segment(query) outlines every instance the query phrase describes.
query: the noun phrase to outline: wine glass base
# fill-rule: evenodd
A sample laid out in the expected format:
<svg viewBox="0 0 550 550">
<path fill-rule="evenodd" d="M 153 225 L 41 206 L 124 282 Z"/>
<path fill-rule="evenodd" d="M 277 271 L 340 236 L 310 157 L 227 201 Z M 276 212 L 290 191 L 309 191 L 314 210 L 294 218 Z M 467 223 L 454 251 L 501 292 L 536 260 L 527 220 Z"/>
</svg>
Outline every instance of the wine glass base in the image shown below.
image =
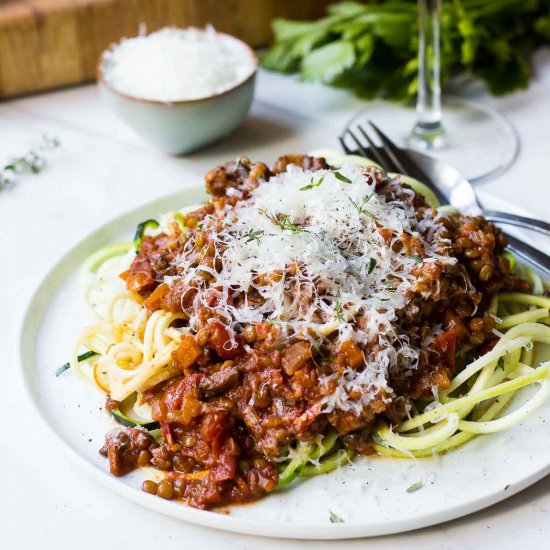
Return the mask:
<svg viewBox="0 0 550 550">
<path fill-rule="evenodd" d="M 439 151 L 446 147 L 446 133 L 442 124 L 427 124 L 416 123 L 406 141 L 408 146 L 413 149 L 425 152 Z"/>
<path fill-rule="evenodd" d="M 510 167 L 518 156 L 520 146 L 517 133 L 507 118 L 490 107 L 469 101 L 452 97 L 444 97 L 442 106 L 443 116 L 443 132 L 432 136 L 418 132 L 416 110 L 412 107 L 402 106 L 380 101 L 370 103 L 368 107 L 354 116 L 346 127 L 352 130 L 359 124 L 368 129 L 368 120 L 372 120 L 383 131 L 400 146 L 419 150 L 456 167 L 466 179 L 472 182 L 478 182 L 492 178 L 502 173 Z"/>
</svg>

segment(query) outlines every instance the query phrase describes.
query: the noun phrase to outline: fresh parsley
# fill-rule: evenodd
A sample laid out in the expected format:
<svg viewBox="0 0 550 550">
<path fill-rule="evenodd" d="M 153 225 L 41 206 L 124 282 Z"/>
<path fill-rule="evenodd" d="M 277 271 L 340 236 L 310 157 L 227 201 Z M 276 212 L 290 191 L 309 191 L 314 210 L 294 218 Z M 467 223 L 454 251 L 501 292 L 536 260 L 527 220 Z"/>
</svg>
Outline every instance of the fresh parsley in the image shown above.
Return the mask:
<svg viewBox="0 0 550 550">
<path fill-rule="evenodd" d="M 407 100 L 415 97 L 418 85 L 418 10 L 416 2 L 399 0 L 373 0 L 369 2 L 345 1 L 331 4 L 326 17 L 310 22 L 274 19 L 272 25 L 275 40 L 270 49 L 262 58 L 262 65 L 268 69 L 287 73 L 300 72 L 303 79 L 319 81 L 332 86 L 349 88 L 362 98 L 382 97 L 397 100 Z M 441 70 L 444 80 L 463 73 L 482 79 L 493 94 L 498 95 L 527 87 L 532 72 L 529 57 L 539 46 L 550 43 L 550 14 L 547 0 L 462 0 L 441 3 Z"/>
<path fill-rule="evenodd" d="M 416 254 L 412 254 L 410 257 L 417 263 L 423 263 L 423 259 L 419 256 Z"/>
<path fill-rule="evenodd" d="M 329 518 L 331 523 L 345 523 L 345 521 L 339 516 L 333 512 L 329 510 Z"/>
</svg>

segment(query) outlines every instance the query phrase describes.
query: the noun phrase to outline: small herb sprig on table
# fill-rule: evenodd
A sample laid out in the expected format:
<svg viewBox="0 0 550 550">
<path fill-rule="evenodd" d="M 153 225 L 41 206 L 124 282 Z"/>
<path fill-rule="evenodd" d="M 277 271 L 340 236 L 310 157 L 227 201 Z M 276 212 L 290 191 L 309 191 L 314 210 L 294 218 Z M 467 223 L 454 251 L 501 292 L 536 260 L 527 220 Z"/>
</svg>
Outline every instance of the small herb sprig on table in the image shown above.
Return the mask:
<svg viewBox="0 0 550 550">
<path fill-rule="evenodd" d="M 0 191 L 13 184 L 18 174 L 31 173 L 35 174 L 41 172 L 45 167 L 47 163 L 45 154 L 59 147 L 60 143 L 59 138 L 46 135 L 42 135 L 42 141 L 39 146 L 30 150 L 22 156 L 12 158 L 4 167 L 0 169 Z"/>
<path fill-rule="evenodd" d="M 261 58 L 264 68 L 287 73 L 299 72 L 304 80 L 316 80 L 334 86 L 352 89 L 359 97 L 368 98 L 381 97 L 399 100 L 413 99 L 417 92 L 418 52 L 418 15 L 417 0 L 371 0 L 367 2 L 347 1 L 335 3 L 329 7 L 327 16 L 315 21 L 296 21 L 277 18 L 272 23 L 275 39 L 270 50 Z M 532 72 L 529 57 L 537 47 L 550 43 L 550 5 L 548 0 L 455 0 L 441 3 L 441 73 L 444 81 L 451 76 L 465 73 L 482 79 L 493 94 L 498 95 L 527 87 Z"/>
</svg>

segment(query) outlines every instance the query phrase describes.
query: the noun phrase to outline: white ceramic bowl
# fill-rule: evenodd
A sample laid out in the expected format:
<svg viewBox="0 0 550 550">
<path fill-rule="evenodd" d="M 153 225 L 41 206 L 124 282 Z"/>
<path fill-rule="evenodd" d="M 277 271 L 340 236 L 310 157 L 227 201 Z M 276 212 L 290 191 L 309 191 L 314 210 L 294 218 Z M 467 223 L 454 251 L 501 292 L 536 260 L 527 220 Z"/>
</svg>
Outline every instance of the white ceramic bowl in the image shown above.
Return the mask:
<svg viewBox="0 0 550 550">
<path fill-rule="evenodd" d="M 168 102 L 138 98 L 117 90 L 104 77 L 105 64 L 105 55 L 113 46 L 101 54 L 97 66 L 97 78 L 101 94 L 106 103 L 112 108 L 116 115 L 142 137 L 166 152 L 172 154 L 182 154 L 190 152 L 215 141 L 228 134 L 238 126 L 246 116 L 252 102 L 258 62 L 256 54 L 248 45 L 234 37 L 223 33 L 216 33 L 222 41 L 232 41 L 252 58 L 254 68 L 249 75 L 228 90 L 205 98 Z"/>
</svg>

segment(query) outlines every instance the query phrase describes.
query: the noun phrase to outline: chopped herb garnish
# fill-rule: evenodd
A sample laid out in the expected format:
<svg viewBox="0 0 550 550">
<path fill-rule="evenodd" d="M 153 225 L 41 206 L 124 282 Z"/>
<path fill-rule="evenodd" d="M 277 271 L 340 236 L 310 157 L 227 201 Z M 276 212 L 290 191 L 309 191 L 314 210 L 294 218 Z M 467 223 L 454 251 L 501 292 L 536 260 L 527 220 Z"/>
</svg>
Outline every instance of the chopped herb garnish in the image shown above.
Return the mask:
<svg viewBox="0 0 550 550">
<path fill-rule="evenodd" d="M 268 213 L 264 210 L 259 210 L 260 213 L 264 215 L 275 225 L 279 227 L 283 230 L 289 231 L 293 233 L 298 233 L 309 232 L 308 230 L 302 227 L 294 225 L 286 214 L 277 216 Z"/>
<path fill-rule="evenodd" d="M 504 358 L 502 357 L 501 356 L 498 360 L 497 365 L 501 370 L 504 370 Z"/>
<path fill-rule="evenodd" d="M 275 319 L 267 319 L 268 322 L 272 324 L 282 325 L 282 321 Z"/>
<path fill-rule="evenodd" d="M 242 236 L 241 239 L 246 239 L 245 243 L 249 243 L 255 241 L 260 245 L 261 239 L 264 235 L 264 230 L 253 230 L 251 229 L 248 233 Z"/>
<path fill-rule="evenodd" d="M 420 263 L 424 262 L 423 261 L 422 257 L 421 259 L 417 254 L 413 254 L 410 256 L 415 262 Z"/>
<path fill-rule="evenodd" d="M 301 191 L 309 190 L 313 188 L 318 187 L 322 184 L 325 177 L 325 175 L 323 175 L 315 182 L 314 183 L 313 176 L 310 180 L 310 184 L 300 188 L 300 192 Z"/>
<path fill-rule="evenodd" d="M 319 345 L 315 344 L 312 344 L 312 348 L 314 352 L 319 358 L 323 360 L 328 358 L 321 350 Z"/>
<path fill-rule="evenodd" d="M 408 493 L 412 493 L 422 488 L 423 486 L 423 482 L 421 481 L 415 483 L 406 489 L 407 494 Z"/>
<path fill-rule="evenodd" d="M 339 322 L 345 322 L 344 312 L 342 304 L 339 299 L 337 300 L 335 305 L 335 309 L 336 317 Z"/>
<path fill-rule="evenodd" d="M 365 196 L 359 204 L 349 197 L 348 198 L 352 204 L 360 214 L 363 214 L 368 216 L 374 220 L 376 219 L 374 215 L 365 208 L 365 207 L 371 199 L 375 193 L 371 193 Z"/>
<path fill-rule="evenodd" d="M 368 268 L 368 274 L 371 274 L 377 264 L 377 260 L 374 258 L 370 258 Z"/>
<path fill-rule="evenodd" d="M 329 514 L 330 514 L 329 518 L 331 523 L 345 523 L 345 522 L 341 517 L 329 510 Z"/>
<path fill-rule="evenodd" d="M 350 184 L 353 182 L 350 179 L 338 172 L 333 172 L 335 178 L 345 183 Z"/>
</svg>

